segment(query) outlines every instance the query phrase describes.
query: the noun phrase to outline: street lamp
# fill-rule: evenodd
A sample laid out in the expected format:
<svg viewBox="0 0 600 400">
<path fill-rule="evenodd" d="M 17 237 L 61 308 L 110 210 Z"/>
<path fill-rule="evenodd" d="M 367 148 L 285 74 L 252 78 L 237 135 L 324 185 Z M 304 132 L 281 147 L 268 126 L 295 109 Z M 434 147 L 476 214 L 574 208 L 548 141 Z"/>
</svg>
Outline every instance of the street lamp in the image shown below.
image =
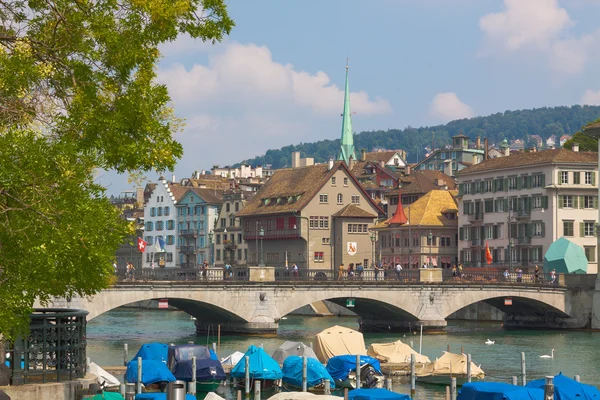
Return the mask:
<svg viewBox="0 0 600 400">
<path fill-rule="evenodd" d="M 430 230 L 427 237 L 428 237 L 429 244 L 430 249 L 429 256 L 429 265 L 430 269 L 433 265 L 432 264 L 432 242 L 433 236 L 431 230 Z"/>
<path fill-rule="evenodd" d="M 214 263 L 213 256 L 214 251 L 213 250 L 213 236 L 214 234 L 211 230 L 208 235 L 210 244 L 209 247 L 209 259 L 211 262 L 211 267 Z"/>
<path fill-rule="evenodd" d="M 514 246 L 514 242 L 511 238 L 510 240 L 509 243 L 509 269 L 512 273 L 512 255 Z"/>
<path fill-rule="evenodd" d="M 376 237 L 375 232 L 372 232 L 370 237 L 372 244 L 372 263 L 374 266 L 376 262 L 375 259 L 375 245 Z"/>
<path fill-rule="evenodd" d="M 260 241 L 260 258 L 259 265 L 260 267 L 264 267 L 263 250 L 263 244 L 264 230 L 262 226 L 261 226 L 259 231 Z"/>
</svg>

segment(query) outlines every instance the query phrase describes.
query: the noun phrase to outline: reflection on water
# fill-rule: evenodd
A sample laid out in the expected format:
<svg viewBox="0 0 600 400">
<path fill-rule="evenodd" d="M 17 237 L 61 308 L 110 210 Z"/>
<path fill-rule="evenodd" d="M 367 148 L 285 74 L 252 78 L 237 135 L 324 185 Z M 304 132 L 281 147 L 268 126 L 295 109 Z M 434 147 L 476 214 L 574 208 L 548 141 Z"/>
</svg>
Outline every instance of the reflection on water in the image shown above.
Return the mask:
<svg viewBox="0 0 600 400">
<path fill-rule="evenodd" d="M 600 354 L 597 350 L 600 343 L 600 333 L 556 331 L 504 331 L 500 323 L 476 322 L 451 322 L 445 334 L 422 336 L 422 353 L 433 359 L 440 356 L 449 344 L 452 352 L 460 352 L 461 346 L 486 373 L 486 380 L 510 382 L 511 376 L 520 376 L 520 354 L 525 351 L 526 356 L 528 381 L 561 372 L 569 376 L 580 375 L 582 382 L 600 385 Z M 217 329 L 205 336 L 195 336 L 194 323 L 184 312 L 160 310 L 118 309 L 102 315 L 89 322 L 87 331 L 88 355 L 93 361 L 102 366 L 123 365 L 123 344 L 128 343 L 130 358 L 142 344 L 155 341 L 167 343 L 185 343 L 189 341 L 210 346 L 217 341 Z M 357 319 L 342 317 L 311 317 L 289 316 L 286 320 L 281 320 L 278 335 L 274 337 L 222 336 L 219 356 L 224 357 L 236 351 L 245 352 L 250 344 L 261 344 L 269 355 L 285 340 L 302 341 L 308 344 L 318 332 L 335 324 L 358 329 Z M 374 342 L 391 342 L 399 339 L 413 346 L 418 351 L 420 345 L 418 332 L 404 334 L 378 333 L 367 333 L 364 338 L 367 345 Z M 443 391 L 434 386 L 418 386 L 415 399 L 443 399 Z M 411 388 L 405 378 L 394 378 L 394 392 L 409 393 Z M 549 353 L 555 348 L 555 359 L 543 359 L 538 356 Z M 234 398 L 227 388 L 220 387 L 221 395 Z M 485 345 L 487 338 L 496 341 L 494 345 Z"/>
</svg>

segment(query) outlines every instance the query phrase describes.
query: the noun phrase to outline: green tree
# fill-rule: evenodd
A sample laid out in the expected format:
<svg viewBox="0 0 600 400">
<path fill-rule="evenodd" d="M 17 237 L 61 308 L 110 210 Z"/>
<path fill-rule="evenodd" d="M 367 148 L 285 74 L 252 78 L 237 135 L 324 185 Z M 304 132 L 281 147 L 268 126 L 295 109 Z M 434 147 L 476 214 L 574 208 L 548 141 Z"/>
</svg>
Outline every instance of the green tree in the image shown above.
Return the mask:
<svg viewBox="0 0 600 400">
<path fill-rule="evenodd" d="M 579 151 L 587 151 L 598 152 L 598 139 L 585 135 L 581 129 L 580 131 L 576 132 L 572 137 L 563 144 L 564 148 L 572 149 L 574 143 L 579 143 Z M 591 123 L 596 123 L 600 122 L 600 119 L 595 120 Z"/>
<path fill-rule="evenodd" d="M 205 41 L 218 41 L 233 28 L 223 0 L 7 0 L 0 3 L 0 172 L 0 334 L 10 338 L 26 330 L 34 299 L 48 300 L 53 296 L 91 296 L 111 283 L 111 262 L 117 248 L 132 230 L 118 215 L 105 196 L 105 189 L 94 182 L 95 173 L 99 168 L 131 173 L 172 169 L 182 153 L 182 146 L 173 139 L 173 134 L 181 125 L 174 115 L 166 87 L 156 83 L 156 67 L 160 57 L 158 46 L 183 34 Z"/>
</svg>

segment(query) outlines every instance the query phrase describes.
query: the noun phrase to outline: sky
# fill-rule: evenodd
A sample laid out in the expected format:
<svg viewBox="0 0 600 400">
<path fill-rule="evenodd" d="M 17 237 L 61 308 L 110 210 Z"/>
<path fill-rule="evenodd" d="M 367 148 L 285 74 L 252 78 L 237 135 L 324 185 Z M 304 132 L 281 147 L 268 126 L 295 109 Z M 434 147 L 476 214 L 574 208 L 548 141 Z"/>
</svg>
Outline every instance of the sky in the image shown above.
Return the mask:
<svg viewBox="0 0 600 400">
<path fill-rule="evenodd" d="M 190 177 L 195 170 L 210 170 L 213 165 L 230 165 L 283 146 L 340 137 L 346 59 L 348 59 L 354 132 L 435 125 L 459 119 L 512 110 L 576 104 L 600 105 L 600 23 L 600 0 L 253 0 L 226 0 L 229 12 L 236 25 L 228 37 L 215 45 L 183 37 L 161 46 L 162 59 L 158 69 L 158 81 L 167 85 L 176 114 L 185 120 L 185 128 L 174 136 L 184 146 L 184 153 L 175 170 L 164 173 L 166 179 Z M 125 177 L 105 171 L 96 180 L 107 187 L 110 195 L 133 189 Z M 151 172 L 146 175 L 149 182 L 156 182 L 158 174 Z"/>
</svg>

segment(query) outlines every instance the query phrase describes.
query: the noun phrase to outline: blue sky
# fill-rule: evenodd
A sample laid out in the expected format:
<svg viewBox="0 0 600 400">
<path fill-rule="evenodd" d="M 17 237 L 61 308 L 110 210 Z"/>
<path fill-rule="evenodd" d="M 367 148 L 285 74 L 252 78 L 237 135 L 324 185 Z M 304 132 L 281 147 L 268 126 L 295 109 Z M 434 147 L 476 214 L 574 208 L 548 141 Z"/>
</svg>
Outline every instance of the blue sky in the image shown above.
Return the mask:
<svg viewBox="0 0 600 400">
<path fill-rule="evenodd" d="M 600 14 L 600 0 L 284 0 L 227 0 L 229 11 L 236 24 L 230 36 L 218 45 L 202 43 L 183 37 L 162 47 L 163 59 L 159 67 L 159 80 L 168 85 L 177 115 L 186 119 L 186 127 L 175 136 L 184 146 L 184 156 L 173 172 L 178 180 L 190 176 L 194 170 L 209 170 L 214 164 L 227 165 L 262 154 L 268 148 L 340 137 L 345 61 L 349 57 L 351 98 L 354 132 L 444 123 L 454 119 L 534 107 L 581 104 L 600 104 L 600 28 L 596 17 Z M 130 189 L 125 179 L 106 172 L 97 179 L 114 194 Z M 156 181 L 157 175 L 149 172 L 148 181 Z"/>
</svg>

